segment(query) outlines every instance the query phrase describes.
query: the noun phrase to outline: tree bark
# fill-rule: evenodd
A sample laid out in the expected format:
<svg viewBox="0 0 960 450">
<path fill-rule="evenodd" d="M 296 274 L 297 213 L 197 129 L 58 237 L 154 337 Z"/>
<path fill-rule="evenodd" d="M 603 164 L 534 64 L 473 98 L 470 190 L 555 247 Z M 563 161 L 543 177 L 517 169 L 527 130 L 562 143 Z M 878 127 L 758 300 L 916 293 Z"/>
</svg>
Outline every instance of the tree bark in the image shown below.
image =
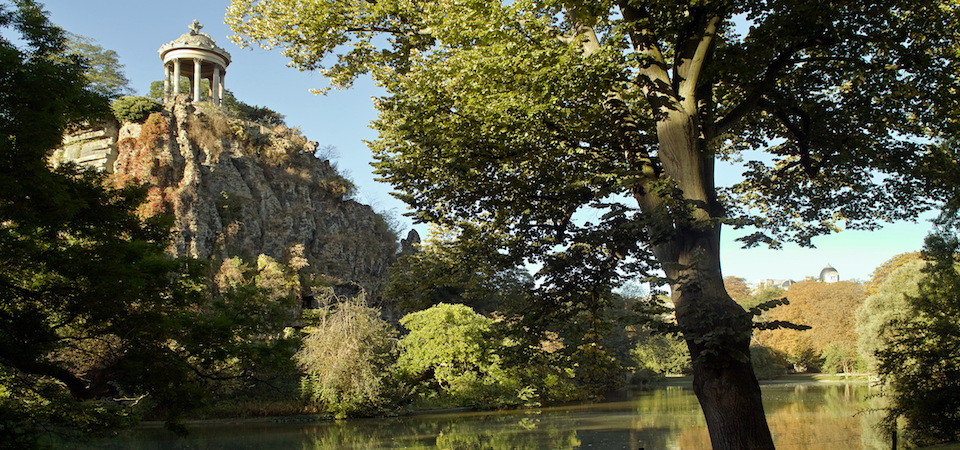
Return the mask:
<svg viewBox="0 0 960 450">
<path fill-rule="evenodd" d="M 689 208 L 687 212 L 672 210 L 661 228 L 672 230 L 671 237 L 655 247 L 653 251 L 670 281 L 677 322 L 690 351 L 694 372 L 694 390 L 705 416 L 713 447 L 717 449 L 762 449 L 774 447 L 763 409 L 760 387 L 751 365 L 749 348 L 752 331 L 752 317 L 728 295 L 724 287 L 720 261 L 720 232 L 723 209 L 717 198 L 712 169 L 713 155 L 708 148 L 709 136 L 703 136 L 695 112 L 685 110 L 681 103 L 665 101 L 661 109 L 657 129 L 663 172 L 681 191 L 682 200 Z M 651 193 L 645 193 L 638 201 L 646 212 L 663 200 L 650 199 Z"/>
<path fill-rule="evenodd" d="M 774 447 L 763 408 L 759 383 L 751 365 L 749 348 L 752 331 L 752 317 L 728 295 L 723 285 L 719 261 L 719 242 L 720 232 L 718 224 L 713 230 L 685 230 L 673 245 L 679 249 L 673 264 L 667 269 L 668 276 L 672 281 L 672 297 L 675 305 L 677 319 L 691 354 L 694 373 L 693 387 L 705 417 L 713 448 L 718 449 L 770 449 Z"/>
</svg>

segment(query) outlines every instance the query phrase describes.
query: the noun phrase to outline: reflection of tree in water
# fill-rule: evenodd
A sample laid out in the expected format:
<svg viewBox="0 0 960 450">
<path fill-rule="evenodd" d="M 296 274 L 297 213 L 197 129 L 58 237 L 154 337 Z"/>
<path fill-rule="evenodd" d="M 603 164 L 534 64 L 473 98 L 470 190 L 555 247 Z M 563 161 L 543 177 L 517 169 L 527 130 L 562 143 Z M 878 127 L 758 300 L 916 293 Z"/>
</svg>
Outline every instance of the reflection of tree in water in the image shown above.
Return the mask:
<svg viewBox="0 0 960 450">
<path fill-rule="evenodd" d="M 855 448 L 874 449 L 889 448 L 889 443 L 885 443 L 874 427 L 880 416 L 863 410 L 876 407 L 874 400 L 865 398 L 875 394 L 867 385 L 844 384 L 828 385 L 814 385 L 804 384 L 788 386 L 768 386 L 764 388 L 764 402 L 768 423 L 778 449 L 823 448 Z M 674 448 L 691 449 L 711 447 L 706 426 L 702 424 L 683 429 Z"/>
<path fill-rule="evenodd" d="M 392 419 L 356 420 L 322 425 L 307 429 L 309 443 L 303 449 L 368 449 L 398 447 L 418 449 L 439 448 L 445 449 L 582 448 L 678 448 L 687 449 L 710 448 L 710 439 L 697 401 L 689 388 L 669 388 L 635 394 L 628 402 L 568 406 L 531 411 L 485 412 L 411 416 Z M 766 412 L 777 448 L 889 448 L 873 426 L 879 416 L 868 412 L 857 415 L 858 410 L 877 406 L 874 401 L 864 399 L 875 392 L 866 385 L 851 385 L 839 383 L 835 385 L 797 385 L 765 386 L 764 391 Z"/>
<path fill-rule="evenodd" d="M 386 420 L 357 420 L 340 422 L 308 430 L 313 436 L 303 449 L 377 449 L 394 446 L 412 449 L 491 449 L 542 448 L 545 442 L 555 449 L 575 449 L 581 446 L 575 429 L 567 427 L 556 421 L 542 421 L 538 418 L 521 413 L 489 413 L 452 414 L 441 416 L 416 416 Z"/>
<path fill-rule="evenodd" d="M 636 412 L 632 433 L 637 436 L 638 444 L 635 448 L 657 449 L 670 448 L 710 448 L 710 442 L 701 408 L 691 389 L 673 386 L 644 393 L 634 399 Z"/>
<path fill-rule="evenodd" d="M 778 448 L 809 448 L 813 447 L 830 448 L 874 448 L 865 444 L 864 438 L 875 433 L 867 413 L 857 415 L 864 409 L 872 407 L 871 402 L 865 399 L 873 393 L 868 385 L 854 384 L 820 385 L 772 387 L 765 390 L 765 406 L 771 431 Z"/>
</svg>

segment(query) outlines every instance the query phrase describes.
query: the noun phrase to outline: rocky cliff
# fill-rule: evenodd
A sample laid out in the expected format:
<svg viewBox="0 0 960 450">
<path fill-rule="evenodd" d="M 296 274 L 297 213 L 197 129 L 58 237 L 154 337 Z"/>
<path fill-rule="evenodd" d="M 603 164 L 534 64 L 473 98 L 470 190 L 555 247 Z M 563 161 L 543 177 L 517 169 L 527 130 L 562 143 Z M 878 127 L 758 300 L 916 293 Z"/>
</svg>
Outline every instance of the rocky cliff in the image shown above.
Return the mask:
<svg viewBox="0 0 960 450">
<path fill-rule="evenodd" d="M 137 183 L 148 187 L 148 199 L 141 212 L 145 215 L 169 212 L 175 217 L 175 236 L 171 250 L 175 254 L 217 260 L 237 256 L 252 258 L 262 254 L 298 267 L 308 264 L 312 272 L 325 275 L 333 285 L 358 284 L 371 293 L 377 292 L 397 251 L 397 238 L 384 219 L 368 206 L 349 199 L 353 184 L 340 175 L 330 163 L 315 156 L 317 144 L 306 139 L 295 129 L 272 127 L 225 117 L 214 110 L 197 109 L 182 96 L 141 124 L 125 123 L 116 128 L 102 127 L 95 138 L 116 149 L 85 149 L 90 154 L 106 153 L 96 161 L 111 161 L 113 167 L 104 167 L 115 184 Z M 54 156 L 69 161 L 73 147 L 96 146 L 95 140 L 72 142 Z M 115 140 L 100 135 L 117 133 Z"/>
</svg>

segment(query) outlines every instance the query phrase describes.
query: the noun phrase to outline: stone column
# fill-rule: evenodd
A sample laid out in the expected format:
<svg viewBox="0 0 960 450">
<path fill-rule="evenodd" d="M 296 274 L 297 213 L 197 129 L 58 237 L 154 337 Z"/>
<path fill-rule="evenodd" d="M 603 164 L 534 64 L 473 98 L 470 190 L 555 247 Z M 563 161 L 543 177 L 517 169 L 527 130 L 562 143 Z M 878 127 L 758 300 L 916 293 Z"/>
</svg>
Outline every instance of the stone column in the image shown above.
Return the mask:
<svg viewBox="0 0 960 450">
<path fill-rule="evenodd" d="M 218 90 L 219 96 L 219 100 L 222 105 L 222 102 L 225 90 L 224 87 L 224 81 L 226 73 L 225 69 L 220 75 Z"/>
<path fill-rule="evenodd" d="M 222 92 L 220 90 L 220 80 L 221 76 L 220 71 L 220 66 L 215 63 L 214 68 L 213 77 L 211 81 L 211 95 L 213 104 L 219 106 L 221 105 L 222 96 Z"/>
<path fill-rule="evenodd" d="M 195 58 L 194 61 L 193 99 L 192 101 L 196 103 L 200 101 L 201 74 L 201 67 L 202 63 L 200 58 Z"/>
<path fill-rule="evenodd" d="M 174 67 L 173 72 L 174 72 L 173 83 L 173 96 L 177 96 L 180 92 L 181 65 L 179 58 L 173 60 Z"/>
<path fill-rule="evenodd" d="M 170 96 L 170 87 L 171 69 L 170 65 L 164 64 L 164 68 L 163 91 L 163 97 L 162 97 L 164 101 L 168 100 Z"/>
</svg>

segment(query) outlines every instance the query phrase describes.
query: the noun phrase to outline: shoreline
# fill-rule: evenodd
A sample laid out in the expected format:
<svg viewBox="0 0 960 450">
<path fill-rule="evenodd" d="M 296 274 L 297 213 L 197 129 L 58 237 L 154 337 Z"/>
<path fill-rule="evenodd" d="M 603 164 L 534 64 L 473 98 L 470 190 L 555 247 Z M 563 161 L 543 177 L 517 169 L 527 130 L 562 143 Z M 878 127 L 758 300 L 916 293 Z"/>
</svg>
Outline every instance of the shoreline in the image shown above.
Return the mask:
<svg viewBox="0 0 960 450">
<path fill-rule="evenodd" d="M 199 419 L 182 420 L 182 424 L 188 426 L 199 425 L 282 424 L 297 424 L 337 422 L 332 416 L 324 414 L 295 414 L 293 415 Z M 822 384 L 871 384 L 870 374 L 821 374 L 791 374 L 772 380 L 761 380 L 759 385 Z M 502 410 L 487 410 L 470 407 L 441 408 L 435 409 L 409 411 L 366 417 L 359 417 L 339 420 L 349 421 L 442 414 L 493 411 L 521 411 L 542 408 L 569 406 L 565 402 L 560 404 L 531 407 L 509 408 Z M 592 403 L 601 403 L 607 401 L 618 401 L 617 398 L 627 392 L 641 392 L 664 387 L 692 387 L 692 376 L 675 376 L 651 383 L 645 387 L 625 389 L 609 393 L 603 399 Z M 164 422 L 157 420 L 141 421 L 130 429 L 144 428 L 149 429 L 164 428 Z M 574 402 L 577 404 L 590 402 Z"/>
</svg>

